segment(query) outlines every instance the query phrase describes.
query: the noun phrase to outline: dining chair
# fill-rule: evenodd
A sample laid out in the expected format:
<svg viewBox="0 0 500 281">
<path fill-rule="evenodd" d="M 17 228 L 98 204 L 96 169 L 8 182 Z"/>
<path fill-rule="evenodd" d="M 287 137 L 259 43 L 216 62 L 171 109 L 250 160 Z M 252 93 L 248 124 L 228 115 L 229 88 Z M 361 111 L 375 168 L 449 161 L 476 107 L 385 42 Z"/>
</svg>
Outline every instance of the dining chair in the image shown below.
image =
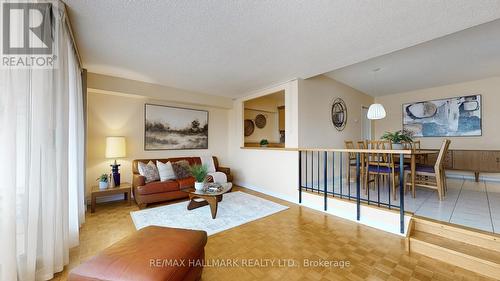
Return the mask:
<svg viewBox="0 0 500 281">
<path fill-rule="evenodd" d="M 398 199 L 397 198 L 396 187 L 396 181 L 399 174 L 399 164 L 396 164 L 394 160 L 393 154 L 388 152 L 384 152 L 384 150 L 392 150 L 392 143 L 389 141 L 366 141 L 367 149 L 373 150 L 375 151 L 367 153 L 366 158 L 365 180 L 364 180 L 366 189 L 365 192 L 368 192 L 368 189 L 371 182 L 375 184 L 379 182 L 381 176 L 386 177 L 390 180 L 391 184 L 390 189 L 392 186 L 394 200 Z M 371 174 L 375 178 L 370 179 Z"/>
<path fill-rule="evenodd" d="M 445 195 L 447 189 L 446 186 L 446 178 L 444 164 L 445 158 L 449 148 L 451 141 L 448 139 L 444 139 L 442 143 L 435 165 L 429 165 L 417 164 L 415 168 L 415 174 L 416 178 L 414 187 L 411 183 L 407 183 L 407 179 L 411 176 L 411 167 L 405 167 L 405 174 L 404 178 L 405 184 L 405 193 L 407 189 L 407 185 L 411 187 L 411 192 L 415 192 L 414 191 L 415 186 L 420 186 L 432 189 L 437 190 L 438 194 L 439 200 L 442 200 Z"/>
<path fill-rule="evenodd" d="M 356 153 L 354 152 L 349 152 L 348 155 L 347 170 L 347 174 L 348 184 L 350 184 L 351 178 L 351 169 L 356 167 Z M 345 141 L 345 148 L 348 149 L 355 149 L 353 141 Z"/>
<path fill-rule="evenodd" d="M 409 149 L 413 151 L 420 151 L 421 149 L 421 144 L 420 140 L 415 140 L 410 143 L 410 147 Z M 426 154 L 425 156 L 421 155 L 417 155 L 416 160 L 417 163 L 425 163 L 426 161 Z"/>
<path fill-rule="evenodd" d="M 360 179 L 362 187 L 363 185 L 363 184 L 365 176 L 366 154 L 364 153 L 360 153 Z M 366 149 L 367 147 L 366 140 L 361 140 L 363 141 L 357 141 L 357 148 L 360 149 Z"/>
<path fill-rule="evenodd" d="M 412 141 L 411 144 L 411 149 L 417 150 L 417 151 L 421 149 L 421 144 L 420 140 L 415 140 L 417 141 Z"/>
</svg>

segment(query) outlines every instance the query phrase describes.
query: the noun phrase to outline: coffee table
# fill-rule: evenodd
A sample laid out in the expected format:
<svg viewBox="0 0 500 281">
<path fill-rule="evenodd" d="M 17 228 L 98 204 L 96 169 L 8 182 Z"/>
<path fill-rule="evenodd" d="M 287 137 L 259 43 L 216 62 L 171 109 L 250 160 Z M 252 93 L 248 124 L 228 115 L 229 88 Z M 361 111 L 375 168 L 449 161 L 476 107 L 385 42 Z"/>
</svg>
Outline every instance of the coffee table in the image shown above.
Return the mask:
<svg viewBox="0 0 500 281">
<path fill-rule="evenodd" d="M 212 217 L 214 219 L 216 218 L 218 202 L 221 202 L 223 198 L 223 194 L 231 190 L 232 186 L 232 183 L 222 183 L 222 190 L 217 192 L 212 192 L 197 190 L 193 188 L 182 189 L 189 194 L 190 201 L 187 207 L 188 210 L 192 210 L 198 208 L 208 205 L 210 206 Z"/>
</svg>

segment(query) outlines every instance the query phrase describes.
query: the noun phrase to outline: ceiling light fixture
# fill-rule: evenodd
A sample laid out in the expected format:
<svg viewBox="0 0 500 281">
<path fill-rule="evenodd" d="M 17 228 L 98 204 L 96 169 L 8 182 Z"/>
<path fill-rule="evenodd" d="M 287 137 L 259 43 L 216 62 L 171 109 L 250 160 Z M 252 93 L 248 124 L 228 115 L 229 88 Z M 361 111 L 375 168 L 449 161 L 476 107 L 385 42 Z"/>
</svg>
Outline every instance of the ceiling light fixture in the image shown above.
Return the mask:
<svg viewBox="0 0 500 281">
<path fill-rule="evenodd" d="M 367 113 L 367 118 L 371 120 L 377 120 L 382 119 L 386 117 L 386 112 L 382 104 L 376 103 L 375 103 L 371 105 L 370 106 Z M 372 70 L 374 78 L 374 86 L 377 86 L 376 85 L 376 73 L 382 69 L 380 68 L 376 68 Z M 375 90 L 376 87 L 374 87 L 374 92 Z"/>
</svg>

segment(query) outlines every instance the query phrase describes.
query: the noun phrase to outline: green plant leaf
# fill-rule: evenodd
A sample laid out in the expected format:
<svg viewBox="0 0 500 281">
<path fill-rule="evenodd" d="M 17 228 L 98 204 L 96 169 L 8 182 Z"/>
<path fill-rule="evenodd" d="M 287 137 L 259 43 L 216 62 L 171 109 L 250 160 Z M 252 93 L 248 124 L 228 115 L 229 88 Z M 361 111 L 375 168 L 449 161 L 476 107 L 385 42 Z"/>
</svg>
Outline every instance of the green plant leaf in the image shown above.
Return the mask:
<svg viewBox="0 0 500 281">
<path fill-rule="evenodd" d="M 190 167 L 190 171 L 193 177 L 195 178 L 196 182 L 204 182 L 208 173 L 208 169 L 206 165 L 199 165 L 197 164 Z"/>
</svg>

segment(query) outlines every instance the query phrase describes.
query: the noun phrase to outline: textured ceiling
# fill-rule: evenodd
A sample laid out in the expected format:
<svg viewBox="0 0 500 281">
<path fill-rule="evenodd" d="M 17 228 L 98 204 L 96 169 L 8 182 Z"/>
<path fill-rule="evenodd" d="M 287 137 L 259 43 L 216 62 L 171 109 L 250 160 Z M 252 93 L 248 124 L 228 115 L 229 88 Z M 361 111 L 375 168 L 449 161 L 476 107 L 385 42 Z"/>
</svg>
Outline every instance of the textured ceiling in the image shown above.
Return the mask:
<svg viewBox="0 0 500 281">
<path fill-rule="evenodd" d="M 500 19 L 458 32 L 453 34 L 385 55 L 339 69 L 325 74 L 327 76 L 373 96 L 387 95 L 467 81 L 475 80 L 500 75 Z M 374 73 L 375 68 L 380 70 Z"/>
<path fill-rule="evenodd" d="M 353 0 L 307 1 L 288 0 L 266 1 L 203 0 L 195 1 L 134 1 L 112 0 L 101 1 L 79 0 L 66 0 L 84 65 L 89 71 L 160 84 L 204 93 L 234 97 L 281 82 L 296 78 L 307 78 L 417 44 L 479 24 L 500 18 L 500 0 L 393 0 L 375 1 Z"/>
</svg>

